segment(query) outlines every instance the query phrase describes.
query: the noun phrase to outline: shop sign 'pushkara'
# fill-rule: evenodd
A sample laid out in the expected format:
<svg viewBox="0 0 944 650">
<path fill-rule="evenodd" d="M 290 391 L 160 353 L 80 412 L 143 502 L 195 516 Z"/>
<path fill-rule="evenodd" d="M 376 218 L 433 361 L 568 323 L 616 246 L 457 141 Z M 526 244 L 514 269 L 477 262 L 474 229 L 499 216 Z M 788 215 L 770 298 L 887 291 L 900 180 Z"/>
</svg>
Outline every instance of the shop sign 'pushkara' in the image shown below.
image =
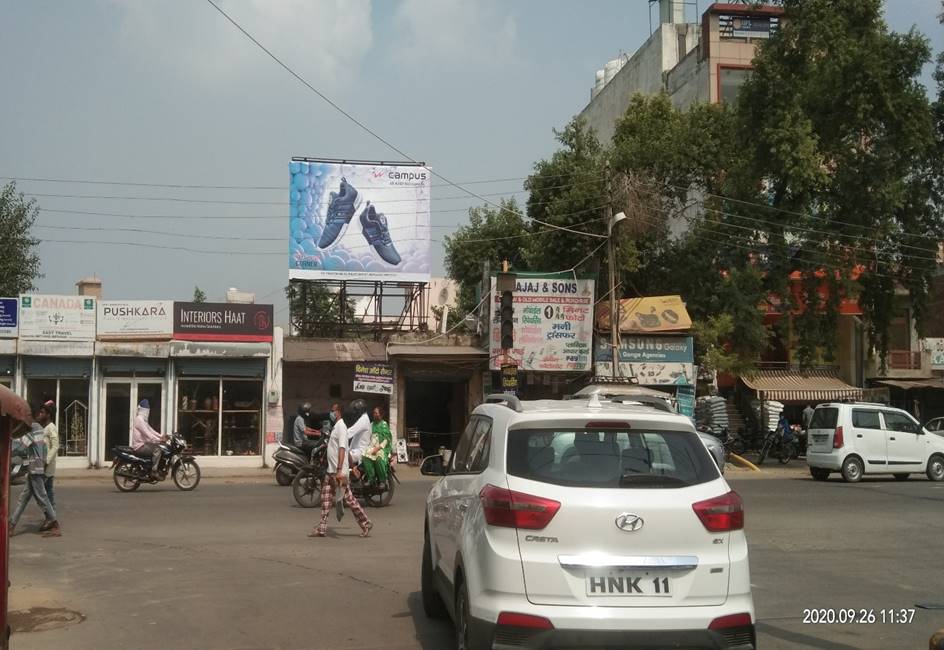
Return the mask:
<svg viewBox="0 0 944 650">
<path fill-rule="evenodd" d="M 174 302 L 173 338 L 179 340 L 237 342 L 271 342 L 273 337 L 273 309 L 271 305 L 224 303 L 208 303 Z"/>
<path fill-rule="evenodd" d="M 356 162 L 306 159 L 290 161 L 288 266 L 290 279 L 311 280 L 323 279 L 410 282 L 428 282 L 430 277 L 430 171 L 422 165 L 394 165 L 371 162 Z"/>
<path fill-rule="evenodd" d="M 174 317 L 173 301 L 142 300 L 140 301 L 100 301 L 98 306 L 97 335 L 98 340 L 127 340 L 136 339 L 155 340 L 170 339 L 173 333 Z"/>
<path fill-rule="evenodd" d="M 619 374 L 624 377 L 635 377 L 641 385 L 695 384 L 693 337 L 651 336 L 641 336 L 623 336 L 620 341 L 619 364 Z M 595 372 L 601 376 L 612 376 L 612 349 L 604 338 L 598 337 L 595 349 Z"/>
<path fill-rule="evenodd" d="M 75 341 L 91 341 L 95 340 L 96 318 L 96 301 L 94 297 L 83 296 L 24 294 L 19 297 L 19 335 L 20 339 Z"/>
<path fill-rule="evenodd" d="M 584 279 L 574 280 L 572 276 L 561 278 L 548 276 L 536 277 L 519 276 L 513 296 L 514 318 L 514 348 L 505 356 L 500 349 L 500 295 L 496 290 L 496 278 L 491 278 L 492 314 L 490 340 L 490 368 L 498 371 L 502 365 L 514 364 L 522 371 L 587 371 L 591 369 L 594 289 L 594 281 Z"/>
<path fill-rule="evenodd" d="M 355 366 L 354 392 L 391 395 L 393 383 L 393 367 L 385 363 L 371 363 L 357 362 Z"/>
<path fill-rule="evenodd" d="M 0 298 L 0 338 L 13 338 L 17 337 L 18 331 L 18 298 Z"/>
</svg>

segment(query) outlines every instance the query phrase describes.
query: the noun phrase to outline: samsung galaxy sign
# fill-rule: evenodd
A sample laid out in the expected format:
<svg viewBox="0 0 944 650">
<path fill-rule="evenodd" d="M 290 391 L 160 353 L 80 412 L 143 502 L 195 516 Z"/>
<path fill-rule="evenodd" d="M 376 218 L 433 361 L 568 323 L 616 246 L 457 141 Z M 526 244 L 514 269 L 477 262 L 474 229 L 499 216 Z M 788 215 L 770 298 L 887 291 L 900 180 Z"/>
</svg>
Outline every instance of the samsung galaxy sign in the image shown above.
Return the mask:
<svg viewBox="0 0 944 650">
<path fill-rule="evenodd" d="M 174 302 L 173 337 L 179 340 L 245 342 L 271 342 L 273 335 L 273 305 L 240 304 L 230 303 L 188 303 Z"/>
<path fill-rule="evenodd" d="M 154 340 L 169 340 L 173 332 L 173 301 L 143 300 L 141 301 L 103 301 L 98 304 L 97 336 L 98 340 L 127 340 L 131 339 Z"/>
</svg>

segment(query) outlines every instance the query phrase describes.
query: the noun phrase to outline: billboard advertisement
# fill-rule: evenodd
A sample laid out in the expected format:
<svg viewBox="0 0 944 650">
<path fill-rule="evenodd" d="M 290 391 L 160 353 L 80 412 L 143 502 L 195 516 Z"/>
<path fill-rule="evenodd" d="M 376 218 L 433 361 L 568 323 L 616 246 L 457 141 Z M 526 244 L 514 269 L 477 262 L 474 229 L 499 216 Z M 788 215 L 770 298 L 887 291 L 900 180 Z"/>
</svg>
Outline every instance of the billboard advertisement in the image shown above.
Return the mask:
<svg viewBox="0 0 944 650">
<path fill-rule="evenodd" d="M 624 336 L 620 338 L 619 367 L 620 375 L 624 377 L 635 377 L 641 385 L 695 384 L 693 337 L 643 336 Z M 595 349 L 595 370 L 598 375 L 607 376 L 612 375 L 612 349 L 605 337 L 598 337 Z"/>
<path fill-rule="evenodd" d="M 925 341 L 925 349 L 931 353 L 931 370 L 944 370 L 944 338 L 927 338 Z"/>
<path fill-rule="evenodd" d="M 18 299 L 14 297 L 12 298 L 0 298 L 0 338 L 13 338 L 17 337 L 18 331 Z"/>
<path fill-rule="evenodd" d="M 100 301 L 98 307 L 97 336 L 99 340 L 117 340 L 146 339 L 151 340 L 170 339 L 173 332 L 173 301 L 139 300 L 137 301 Z"/>
<path fill-rule="evenodd" d="M 423 166 L 331 161 L 293 161 L 289 163 L 290 181 L 289 278 L 305 280 L 331 279 L 406 282 L 427 282 L 430 277 L 430 171 Z"/>
<path fill-rule="evenodd" d="M 96 326 L 96 301 L 94 297 L 71 295 L 49 295 L 25 294 L 20 296 L 19 308 L 19 335 L 21 339 L 64 341 L 94 341 Z"/>
<path fill-rule="evenodd" d="M 273 305 L 251 304 L 174 302 L 173 317 L 173 338 L 177 340 L 235 342 L 271 342 L 273 338 Z"/>
<path fill-rule="evenodd" d="M 522 371 L 587 371 L 591 369 L 593 322 L 594 280 L 574 279 L 572 277 L 538 276 L 530 277 L 518 276 L 513 296 L 514 316 L 514 347 L 508 355 L 502 355 L 500 347 L 500 295 L 496 290 L 496 277 L 491 278 L 492 323 L 490 337 L 490 367 L 497 371 L 504 365 L 515 365 Z"/>
</svg>

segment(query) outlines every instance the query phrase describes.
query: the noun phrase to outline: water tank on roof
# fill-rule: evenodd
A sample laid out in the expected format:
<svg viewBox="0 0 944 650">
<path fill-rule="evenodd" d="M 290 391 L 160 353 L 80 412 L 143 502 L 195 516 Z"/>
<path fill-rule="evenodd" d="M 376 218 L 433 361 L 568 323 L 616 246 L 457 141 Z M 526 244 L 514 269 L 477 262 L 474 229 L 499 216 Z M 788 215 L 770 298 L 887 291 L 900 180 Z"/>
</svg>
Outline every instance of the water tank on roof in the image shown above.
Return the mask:
<svg viewBox="0 0 944 650">
<path fill-rule="evenodd" d="M 604 85 L 609 83 L 612 79 L 616 75 L 625 62 L 621 56 L 620 58 L 612 60 L 606 63 L 604 67 Z"/>
</svg>

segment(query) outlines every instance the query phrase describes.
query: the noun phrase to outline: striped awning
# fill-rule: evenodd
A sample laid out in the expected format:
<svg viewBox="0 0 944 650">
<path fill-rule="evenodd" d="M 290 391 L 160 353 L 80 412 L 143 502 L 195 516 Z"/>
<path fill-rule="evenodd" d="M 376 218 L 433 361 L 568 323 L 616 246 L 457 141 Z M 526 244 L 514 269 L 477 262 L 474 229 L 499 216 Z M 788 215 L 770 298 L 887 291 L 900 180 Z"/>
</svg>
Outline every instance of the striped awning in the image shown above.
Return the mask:
<svg viewBox="0 0 944 650">
<path fill-rule="evenodd" d="M 757 392 L 759 398 L 763 400 L 774 400 L 782 402 L 821 402 L 852 399 L 858 400 L 862 399 L 862 389 L 848 385 L 837 376 L 829 371 L 810 371 L 806 373 L 786 370 L 760 370 L 755 375 L 741 378 L 747 387 Z"/>
</svg>

